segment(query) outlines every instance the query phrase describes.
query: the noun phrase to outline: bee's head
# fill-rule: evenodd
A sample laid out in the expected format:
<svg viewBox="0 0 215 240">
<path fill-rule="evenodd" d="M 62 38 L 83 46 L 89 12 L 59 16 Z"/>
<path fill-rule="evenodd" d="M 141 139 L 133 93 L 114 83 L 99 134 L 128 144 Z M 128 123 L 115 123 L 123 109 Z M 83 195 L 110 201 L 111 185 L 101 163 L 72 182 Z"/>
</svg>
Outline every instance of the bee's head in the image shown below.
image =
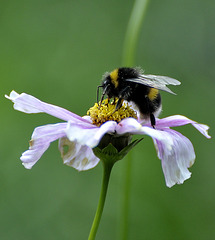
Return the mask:
<svg viewBox="0 0 215 240">
<path fill-rule="evenodd" d="M 110 73 L 106 73 L 103 77 L 102 83 L 97 89 L 97 103 L 99 100 L 99 88 L 102 88 L 103 90 L 102 95 L 100 101 L 101 103 L 106 95 L 109 98 L 115 97 L 117 95 L 116 91 L 118 86 L 117 82 L 118 80 L 118 68 Z"/>
<path fill-rule="evenodd" d="M 110 75 L 109 75 L 103 80 L 102 85 L 103 91 L 103 95 L 107 95 L 109 98 L 113 97 L 113 94 L 115 87 L 112 82 Z"/>
</svg>

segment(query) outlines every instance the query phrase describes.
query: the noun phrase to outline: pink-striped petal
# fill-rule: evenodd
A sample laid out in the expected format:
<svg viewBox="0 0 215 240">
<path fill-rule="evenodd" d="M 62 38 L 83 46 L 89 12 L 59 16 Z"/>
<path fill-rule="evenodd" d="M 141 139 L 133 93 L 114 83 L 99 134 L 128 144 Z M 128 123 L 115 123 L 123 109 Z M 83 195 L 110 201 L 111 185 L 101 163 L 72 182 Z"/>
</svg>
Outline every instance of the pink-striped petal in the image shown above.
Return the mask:
<svg viewBox="0 0 215 240">
<path fill-rule="evenodd" d="M 173 142 L 172 138 L 169 137 L 169 134 L 162 130 L 158 130 L 153 128 L 150 126 L 142 126 L 136 119 L 132 118 L 125 118 L 127 119 L 123 119 L 117 126 L 116 129 L 116 133 L 121 135 L 124 134 L 128 133 L 133 134 L 147 135 L 153 138 L 154 139 L 165 141 L 167 146 L 169 146 L 170 149 L 173 144 Z"/>
<path fill-rule="evenodd" d="M 159 129 L 159 128 L 172 127 L 182 126 L 187 124 L 191 124 L 202 134 L 206 137 L 208 138 L 212 138 L 211 137 L 207 132 L 209 128 L 208 126 L 204 124 L 200 124 L 184 116 L 180 115 L 176 115 L 168 117 L 161 119 L 157 119 L 156 122 L 156 128 Z"/>
<path fill-rule="evenodd" d="M 195 158 L 195 154 L 193 146 L 189 139 L 184 136 L 178 132 L 171 129 L 169 129 L 164 133 L 169 134 L 169 138 L 172 138 L 173 144 L 170 150 L 169 145 L 166 144 L 166 141 L 154 139 L 154 143 L 157 150 L 157 153 L 160 160 L 161 158 L 162 168 L 164 173 L 166 184 L 169 188 L 176 184 L 182 184 L 186 179 L 190 178 L 191 174 L 188 169 L 190 167 L 193 165 Z"/>
<path fill-rule="evenodd" d="M 50 104 L 43 102 L 36 98 L 30 95 L 25 93 L 19 94 L 14 91 L 12 91 L 9 96 L 5 95 L 5 97 L 12 101 L 14 104 L 14 109 L 26 113 L 46 113 L 53 116 L 66 121 L 72 120 L 87 123 L 89 123 L 89 121 L 84 119 L 81 117 L 63 108 Z"/>
<path fill-rule="evenodd" d="M 71 142 L 76 141 L 80 144 L 83 145 L 87 145 L 87 146 L 92 148 L 96 147 L 99 143 L 102 137 L 107 133 L 114 133 L 117 123 L 114 121 L 109 121 L 99 126 L 101 127 L 97 127 L 94 125 L 89 126 L 91 127 L 80 127 L 79 124 L 75 124 L 71 122 L 68 122 L 68 127 L 67 125 L 66 133 L 68 138 Z"/>
<path fill-rule="evenodd" d="M 30 141 L 30 145 L 29 150 L 25 151 L 20 158 L 25 168 L 30 169 L 31 169 L 34 164 L 40 159 L 43 154 L 48 148 L 51 142 L 55 141 L 56 140 L 65 136 L 65 131 L 67 123 L 59 123 L 57 124 L 51 124 L 42 126 L 35 128 L 34 133 L 33 131 L 32 137 Z"/>
<path fill-rule="evenodd" d="M 94 154 L 91 148 L 85 145 L 80 144 L 75 141 L 72 142 L 67 139 L 69 138 L 64 137 L 59 140 L 59 149 L 61 153 L 61 155 L 63 159 L 64 164 L 74 168 L 79 171 L 83 171 L 88 170 L 95 167 L 99 162 L 100 161 Z M 65 148 L 67 148 L 66 150 L 65 152 Z"/>
</svg>

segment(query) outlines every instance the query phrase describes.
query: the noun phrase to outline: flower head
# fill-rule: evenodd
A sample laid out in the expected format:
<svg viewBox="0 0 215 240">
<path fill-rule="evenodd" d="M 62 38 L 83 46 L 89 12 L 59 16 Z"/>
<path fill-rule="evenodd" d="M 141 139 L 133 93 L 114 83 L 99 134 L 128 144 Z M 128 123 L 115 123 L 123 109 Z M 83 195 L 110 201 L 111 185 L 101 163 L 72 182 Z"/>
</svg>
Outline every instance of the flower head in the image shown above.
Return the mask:
<svg viewBox="0 0 215 240">
<path fill-rule="evenodd" d="M 132 117 L 136 119 L 137 119 L 137 115 L 135 111 L 129 106 L 127 102 L 123 102 L 123 105 L 117 110 L 115 110 L 116 104 L 116 100 L 111 102 L 110 103 L 108 99 L 106 99 L 101 103 L 95 103 L 95 105 L 88 110 L 87 115 L 89 115 L 92 123 L 93 124 L 97 126 L 101 126 L 104 123 L 108 121 L 114 121 L 118 123 L 123 119 L 125 118 Z"/>
<path fill-rule="evenodd" d="M 35 128 L 31 138 L 29 149 L 23 153 L 20 159 L 25 167 L 29 169 L 37 162 L 48 148 L 51 142 L 59 139 L 59 147 L 64 163 L 80 171 L 90 169 L 94 167 L 98 164 L 99 160 L 93 152 L 93 148 L 100 146 L 104 136 L 130 136 L 134 134 L 147 135 L 152 138 L 159 158 L 161 161 L 167 187 L 170 187 L 176 184 L 181 184 L 192 175 L 188 169 L 194 162 L 195 158 L 195 154 L 193 146 L 189 139 L 184 136 L 180 133 L 170 128 L 189 124 L 193 125 L 196 129 L 206 137 L 210 138 L 207 132 L 209 126 L 201 124 L 180 115 L 176 115 L 161 119 L 156 119 L 156 129 L 152 128 L 150 123 L 143 124 L 137 119 L 137 115 L 128 105 L 124 104 L 120 110 L 113 115 L 113 103 L 109 103 L 105 99 L 100 109 L 98 105 L 91 108 L 88 112 L 89 116 L 81 117 L 71 112 L 60 107 L 43 102 L 32 96 L 24 93 L 18 94 L 13 90 L 7 98 L 14 102 L 14 109 L 27 113 L 39 113 L 43 112 L 49 114 L 65 121 L 61 123 L 45 125 Z M 110 115 L 112 118 L 105 118 Z"/>
</svg>

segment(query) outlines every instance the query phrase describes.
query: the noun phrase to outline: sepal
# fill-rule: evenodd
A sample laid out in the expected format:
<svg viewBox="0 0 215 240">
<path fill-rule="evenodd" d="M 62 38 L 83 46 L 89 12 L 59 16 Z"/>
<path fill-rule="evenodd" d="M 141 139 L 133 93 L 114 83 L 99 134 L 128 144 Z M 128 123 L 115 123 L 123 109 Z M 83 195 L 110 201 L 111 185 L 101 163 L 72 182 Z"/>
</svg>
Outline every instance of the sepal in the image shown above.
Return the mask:
<svg viewBox="0 0 215 240">
<path fill-rule="evenodd" d="M 120 151 L 119 151 L 114 147 L 112 143 L 109 143 L 108 146 L 107 146 L 102 149 L 98 147 L 94 148 L 93 151 L 96 156 L 97 157 L 104 163 L 106 164 L 111 163 L 113 164 L 118 161 L 124 158 L 132 148 L 133 148 L 144 138 L 142 138 L 138 140 L 135 140 L 129 144 Z"/>
</svg>

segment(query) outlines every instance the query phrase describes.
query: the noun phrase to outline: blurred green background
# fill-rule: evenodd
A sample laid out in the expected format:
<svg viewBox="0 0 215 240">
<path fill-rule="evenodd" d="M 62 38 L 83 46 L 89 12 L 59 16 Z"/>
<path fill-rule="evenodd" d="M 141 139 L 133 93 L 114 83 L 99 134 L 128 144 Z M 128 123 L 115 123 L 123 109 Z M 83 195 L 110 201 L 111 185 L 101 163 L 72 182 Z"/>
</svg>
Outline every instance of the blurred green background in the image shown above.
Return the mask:
<svg viewBox="0 0 215 240">
<path fill-rule="evenodd" d="M 13 110 L 12 103 L 3 97 L 13 89 L 19 93 L 26 92 L 44 101 L 61 106 L 83 116 L 96 100 L 96 88 L 105 72 L 121 66 L 124 37 L 133 1 L 115 0 L 104 1 L 34 0 L 2 0 L 0 10 L 0 75 L 1 81 L 0 94 L 1 98 L 0 103 L 1 114 L 0 123 L 1 132 L 0 145 L 0 238 L 5 240 L 22 239 L 36 240 L 87 239 L 96 208 L 99 195 L 102 175 L 101 163 L 93 170 L 79 173 L 75 170 L 63 165 L 57 147 L 57 142 L 52 143 L 48 150 L 32 170 L 26 170 L 19 159 L 22 152 L 26 150 L 33 130 L 37 126 L 60 121 L 46 114 L 29 115 Z M 162 92 L 163 102 L 163 111 L 161 117 L 177 114 L 182 114 L 211 127 L 210 134 L 214 136 L 215 53 L 215 0 L 183 0 L 179 1 L 165 0 L 150 0 L 145 20 L 142 26 L 136 54 L 136 65 L 142 67 L 147 73 L 171 76 L 180 80 L 182 85 L 171 90 L 177 92 L 177 96 Z M 194 166 L 190 169 L 193 176 L 182 185 L 177 185 L 170 189 L 166 187 L 159 158 L 158 159 L 151 139 L 147 137 L 132 151 L 133 165 L 132 172 L 129 232 L 129 239 L 181 239 L 210 240 L 215 238 L 215 174 L 214 139 L 208 140 L 190 126 L 176 128 L 193 141 L 197 157 Z M 127 159 L 115 165 L 112 174 L 106 203 L 97 238 L 102 240 L 117 239 L 119 227 L 119 217 L 123 182 L 122 173 Z"/>
</svg>

